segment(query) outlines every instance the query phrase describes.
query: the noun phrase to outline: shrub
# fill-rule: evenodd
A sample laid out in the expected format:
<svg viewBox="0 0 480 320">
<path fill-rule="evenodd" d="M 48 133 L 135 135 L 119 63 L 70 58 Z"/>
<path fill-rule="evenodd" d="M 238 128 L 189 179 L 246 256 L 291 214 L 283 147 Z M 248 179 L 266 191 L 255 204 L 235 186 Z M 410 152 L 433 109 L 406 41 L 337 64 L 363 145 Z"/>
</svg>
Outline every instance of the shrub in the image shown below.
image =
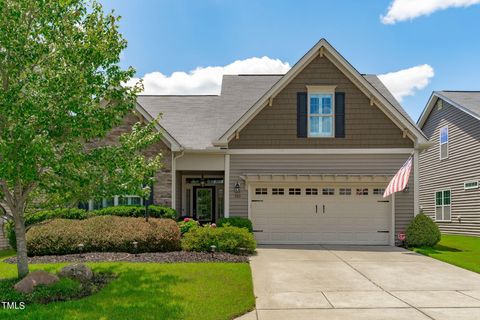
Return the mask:
<svg viewBox="0 0 480 320">
<path fill-rule="evenodd" d="M 186 217 L 183 221 L 178 222 L 178 225 L 180 229 L 182 235 L 186 233 L 193 228 L 198 227 L 199 225 L 198 221 L 195 221 L 194 219 Z"/>
<path fill-rule="evenodd" d="M 244 248 L 246 253 L 253 253 L 256 247 L 256 243 L 252 234 L 244 228 L 240 228 L 231 226 L 227 226 L 219 228 L 208 226 L 191 229 L 188 233 L 186 233 L 182 239 L 182 250 L 189 251 L 206 252 L 211 250 L 211 246 L 216 245 L 216 251 L 237 254 L 241 253 L 239 248 Z"/>
<path fill-rule="evenodd" d="M 228 225 L 236 227 L 244 228 L 248 229 L 248 231 L 252 233 L 253 231 L 252 221 L 246 218 L 236 217 L 230 217 L 228 218 L 222 218 L 218 220 L 217 226 L 222 227 Z"/>
<path fill-rule="evenodd" d="M 412 247 L 432 247 L 436 245 L 441 239 L 441 235 L 438 227 L 434 221 L 429 217 L 423 214 L 419 214 L 412 220 L 407 228 L 406 233 L 406 242 L 407 246 Z"/>
<path fill-rule="evenodd" d="M 88 211 L 83 209 L 71 208 L 66 208 L 41 211 L 26 215 L 25 220 L 25 225 L 27 229 L 31 226 L 47 220 L 56 219 L 72 219 L 81 220 L 95 216 L 102 216 L 106 215 L 128 217 L 145 217 L 145 207 L 141 206 L 115 206 L 96 210 Z M 149 205 L 149 217 L 158 218 L 164 218 L 175 219 L 178 213 L 172 208 L 155 205 Z M 6 235 L 8 239 L 9 243 L 12 248 L 16 248 L 16 243 L 15 232 L 13 222 L 9 221 L 5 226 Z"/>
<path fill-rule="evenodd" d="M 147 222 L 142 218 L 107 216 L 98 216 L 82 220 L 57 219 L 45 222 L 31 227 L 26 234 L 28 255 L 53 255 L 79 253 L 78 244 L 83 243 L 83 252 L 135 252 L 133 241 L 138 242 L 137 252 L 159 252 L 176 251 L 180 249 L 180 231 L 174 220 L 168 219 L 160 219 L 152 218 Z"/>
</svg>

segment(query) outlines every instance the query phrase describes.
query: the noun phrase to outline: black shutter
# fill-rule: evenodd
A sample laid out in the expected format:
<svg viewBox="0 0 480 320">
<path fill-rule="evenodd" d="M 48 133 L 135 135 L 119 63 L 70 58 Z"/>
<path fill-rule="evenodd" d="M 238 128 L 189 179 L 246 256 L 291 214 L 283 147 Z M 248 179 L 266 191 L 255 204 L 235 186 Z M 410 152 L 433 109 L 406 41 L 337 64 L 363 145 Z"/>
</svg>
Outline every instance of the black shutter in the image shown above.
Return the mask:
<svg viewBox="0 0 480 320">
<path fill-rule="evenodd" d="M 344 138 L 345 136 L 345 93 L 343 92 L 336 92 L 335 95 L 335 137 L 338 138 Z"/>
<path fill-rule="evenodd" d="M 307 137 L 307 129 L 308 125 L 307 120 L 308 122 L 307 116 L 308 118 L 307 103 L 307 93 L 305 92 L 298 92 L 297 95 L 297 137 L 301 137 L 303 138 Z"/>
</svg>

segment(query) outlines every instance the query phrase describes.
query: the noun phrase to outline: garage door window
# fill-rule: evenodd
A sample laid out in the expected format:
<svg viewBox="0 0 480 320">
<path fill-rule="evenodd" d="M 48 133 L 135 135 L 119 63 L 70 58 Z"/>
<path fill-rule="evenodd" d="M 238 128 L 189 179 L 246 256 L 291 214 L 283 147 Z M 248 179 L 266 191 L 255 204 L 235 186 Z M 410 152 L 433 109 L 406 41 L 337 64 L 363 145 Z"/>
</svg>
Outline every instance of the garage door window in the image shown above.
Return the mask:
<svg viewBox="0 0 480 320">
<path fill-rule="evenodd" d="M 436 206 L 435 217 L 436 221 L 451 221 L 451 191 L 449 190 L 445 190 L 441 191 L 437 191 L 435 194 L 435 200 Z"/>
<path fill-rule="evenodd" d="M 289 188 L 289 195 L 301 195 L 301 189 L 299 188 Z"/>
<path fill-rule="evenodd" d="M 272 195 L 284 195 L 284 188 L 272 188 Z"/>
<path fill-rule="evenodd" d="M 374 188 L 373 190 L 373 194 L 376 195 L 383 195 L 385 191 L 385 189 L 383 188 Z"/>
<path fill-rule="evenodd" d="M 322 191 L 322 195 L 334 195 L 335 193 L 335 189 L 333 188 L 323 188 Z"/>
<path fill-rule="evenodd" d="M 340 188 L 339 190 L 339 194 L 342 195 L 351 195 L 352 193 L 352 192 L 351 188 Z"/>
<path fill-rule="evenodd" d="M 306 188 L 306 195 L 318 195 L 318 189 L 316 188 Z"/>
<path fill-rule="evenodd" d="M 357 188 L 356 191 L 356 195 L 368 195 L 368 188 Z"/>
<path fill-rule="evenodd" d="M 255 194 L 258 195 L 267 195 L 268 193 L 267 188 L 256 188 L 255 190 Z"/>
</svg>

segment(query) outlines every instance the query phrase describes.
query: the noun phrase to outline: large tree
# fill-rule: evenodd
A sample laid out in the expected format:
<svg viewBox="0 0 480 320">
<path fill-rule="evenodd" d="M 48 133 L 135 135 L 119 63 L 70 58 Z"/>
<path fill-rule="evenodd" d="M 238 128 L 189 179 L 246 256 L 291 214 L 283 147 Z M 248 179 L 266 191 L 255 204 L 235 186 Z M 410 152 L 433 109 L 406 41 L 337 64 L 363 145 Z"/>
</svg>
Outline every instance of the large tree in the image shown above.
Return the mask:
<svg viewBox="0 0 480 320">
<path fill-rule="evenodd" d="M 123 135 L 115 145 L 106 146 L 102 139 L 134 109 L 136 97 L 141 85 L 130 87 L 124 85 L 136 72 L 131 68 L 124 70 L 119 66 L 121 52 L 126 48 L 126 42 L 118 30 L 118 18 L 112 13 L 104 13 L 100 4 L 94 1 L 78 0 L 0 0 L 0 197 L 14 223 L 16 235 L 18 275 L 22 277 L 29 273 L 28 268 L 24 218 L 26 208 L 33 202 L 38 203 L 55 195 L 66 201 L 95 196 L 104 196 L 116 194 L 148 194 L 148 188 L 142 187 L 150 184 L 154 173 L 160 167 L 160 155 L 148 158 L 141 155 L 144 149 L 159 140 L 160 136 L 155 129 L 155 123 L 134 125 L 130 133 Z"/>
</svg>

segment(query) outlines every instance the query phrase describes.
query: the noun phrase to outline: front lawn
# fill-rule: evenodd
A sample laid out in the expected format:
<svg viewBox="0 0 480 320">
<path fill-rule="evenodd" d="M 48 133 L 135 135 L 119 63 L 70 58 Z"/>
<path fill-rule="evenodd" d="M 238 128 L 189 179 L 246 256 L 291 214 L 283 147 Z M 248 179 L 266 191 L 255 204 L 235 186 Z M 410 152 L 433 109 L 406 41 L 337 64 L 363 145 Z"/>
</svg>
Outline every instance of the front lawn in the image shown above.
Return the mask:
<svg viewBox="0 0 480 320">
<path fill-rule="evenodd" d="M 254 299 L 250 267 L 245 263 L 181 263 L 169 264 L 147 263 L 118 263 L 87 263 L 96 272 L 112 272 L 118 274 L 118 278 L 109 284 L 100 292 L 92 296 L 79 300 L 53 303 L 46 305 L 27 305 L 25 310 L 0 310 L 0 319 L 167 319 L 231 319 L 250 310 L 254 307 Z M 16 276 L 16 265 L 0 262 L 0 278 L 10 278 Z M 54 273 L 67 264 L 31 264 L 31 270 L 42 269 Z M 0 257 L 9 255 L 0 253 Z"/>
<path fill-rule="evenodd" d="M 433 248 L 416 248 L 414 251 L 451 264 L 479 273 L 480 273 L 480 237 L 455 235 L 450 235 L 442 234 L 441 241 Z"/>
</svg>

